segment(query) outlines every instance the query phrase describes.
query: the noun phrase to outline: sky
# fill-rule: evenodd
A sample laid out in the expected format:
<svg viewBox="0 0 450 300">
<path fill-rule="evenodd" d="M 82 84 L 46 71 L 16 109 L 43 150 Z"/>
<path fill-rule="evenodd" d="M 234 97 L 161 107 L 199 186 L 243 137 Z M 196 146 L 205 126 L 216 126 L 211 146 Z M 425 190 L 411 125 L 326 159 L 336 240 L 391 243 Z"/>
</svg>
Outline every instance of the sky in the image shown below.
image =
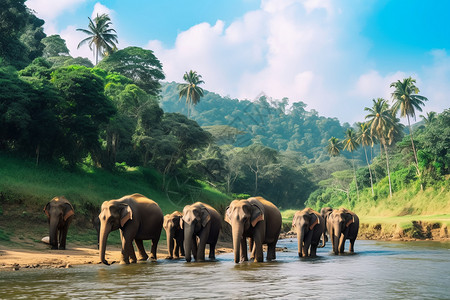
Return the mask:
<svg viewBox="0 0 450 300">
<path fill-rule="evenodd" d="M 183 73 L 190 70 L 197 71 L 205 82 L 203 89 L 233 98 L 254 100 L 262 93 L 274 99 L 288 98 L 290 103 L 301 101 L 307 104 L 307 110 L 315 109 L 321 115 L 338 118 L 342 123 L 364 121 L 365 114 L 364 107 L 372 107 L 372 100 L 381 97 L 390 101 L 393 88 L 389 87 L 391 83 L 412 76 L 422 95 L 429 98 L 422 112 L 417 112 L 417 122 L 421 119 L 418 115 L 433 111 L 440 112 L 450 107 L 450 17 L 450 1 L 392 0 L 190 0 L 103 0 L 27 0 L 26 5 L 45 21 L 44 29 L 47 35 L 58 34 L 65 40 L 72 56 L 80 56 L 95 60 L 87 45 L 77 49 L 77 45 L 86 36 L 76 28 L 88 28 L 88 18 L 108 12 L 119 39 L 118 49 L 134 46 L 152 50 L 161 62 L 167 81 L 182 82 Z"/>
</svg>

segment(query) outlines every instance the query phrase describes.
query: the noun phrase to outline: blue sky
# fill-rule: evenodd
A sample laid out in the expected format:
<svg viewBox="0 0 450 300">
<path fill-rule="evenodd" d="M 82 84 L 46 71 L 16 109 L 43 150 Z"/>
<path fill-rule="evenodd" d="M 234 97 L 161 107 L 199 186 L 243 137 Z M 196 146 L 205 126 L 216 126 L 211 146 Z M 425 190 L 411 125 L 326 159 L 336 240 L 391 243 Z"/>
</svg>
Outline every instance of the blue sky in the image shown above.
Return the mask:
<svg viewBox="0 0 450 300">
<path fill-rule="evenodd" d="M 45 29 L 47 34 L 59 34 L 66 40 L 72 56 L 83 56 L 92 59 L 92 54 L 87 47 L 75 49 L 83 35 L 74 29 L 87 27 L 89 17 L 105 12 L 109 13 L 119 37 L 119 48 L 138 46 L 153 50 L 162 63 L 167 80 L 180 82 L 185 71 L 193 69 L 203 76 L 205 83 L 204 88 L 222 95 L 242 99 L 254 99 L 262 92 L 275 99 L 289 98 L 290 102 L 302 101 L 322 115 L 338 118 L 344 122 L 364 121 L 364 106 L 371 106 L 371 99 L 381 97 L 390 99 L 389 83 L 410 76 L 415 78 L 421 94 L 429 98 L 423 110 L 440 112 L 449 107 L 450 77 L 450 1 L 438 1 L 398 0 L 394 1 L 354 0 L 232 0 L 222 1 L 202 0 L 196 1 L 166 0 L 162 1 L 144 0 L 108 0 L 102 1 L 80 0 L 28 0 L 27 5 L 36 11 L 38 16 L 46 21 Z"/>
</svg>

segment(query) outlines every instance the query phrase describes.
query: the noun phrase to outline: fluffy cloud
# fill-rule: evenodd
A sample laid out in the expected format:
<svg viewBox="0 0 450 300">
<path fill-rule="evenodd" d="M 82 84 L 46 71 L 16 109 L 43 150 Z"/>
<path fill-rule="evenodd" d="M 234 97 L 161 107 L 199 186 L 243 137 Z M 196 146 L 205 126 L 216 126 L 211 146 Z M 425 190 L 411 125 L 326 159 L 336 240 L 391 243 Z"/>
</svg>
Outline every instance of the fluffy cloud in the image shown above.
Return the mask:
<svg viewBox="0 0 450 300">
<path fill-rule="evenodd" d="M 342 109 L 342 101 L 353 107 L 358 104 L 357 98 L 348 93 L 348 87 L 354 84 L 355 79 L 345 75 L 353 68 L 352 73 L 364 70 L 364 53 L 368 50 L 367 42 L 358 35 L 358 28 L 343 30 L 337 26 L 349 18 L 358 19 L 364 16 L 356 16 L 362 12 L 354 10 L 343 10 L 339 6 L 333 7 L 330 1 L 300 0 L 263 0 L 259 10 L 250 12 L 227 26 L 220 20 L 213 25 L 205 23 L 199 24 L 179 34 L 173 48 L 164 48 L 159 41 L 150 41 L 146 46 L 153 50 L 162 63 L 168 81 L 180 81 L 184 72 L 193 69 L 203 76 L 206 89 L 241 99 L 254 99 L 262 92 L 276 99 L 287 97 L 293 102 L 301 100 L 321 113 L 330 116 L 337 116 L 345 120 L 354 121 L 348 115 L 348 109 Z M 355 26 L 356 20 L 350 25 Z"/>
</svg>

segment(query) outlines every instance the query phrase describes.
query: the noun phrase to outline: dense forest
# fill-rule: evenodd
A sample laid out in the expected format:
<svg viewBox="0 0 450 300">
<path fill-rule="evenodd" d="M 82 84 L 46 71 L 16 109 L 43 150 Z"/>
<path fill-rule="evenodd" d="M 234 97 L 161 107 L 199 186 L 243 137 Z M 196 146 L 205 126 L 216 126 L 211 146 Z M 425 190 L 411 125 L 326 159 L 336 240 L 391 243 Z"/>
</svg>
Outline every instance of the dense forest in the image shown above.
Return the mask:
<svg viewBox="0 0 450 300">
<path fill-rule="evenodd" d="M 431 186 L 447 186 L 450 167 L 450 110 L 426 115 L 418 126 L 405 128 L 398 117 L 415 116 L 414 109 L 420 111 L 426 100 L 420 97 L 412 79 L 405 79 L 410 97 L 422 101 L 404 114 L 395 92 L 401 88 L 394 85 L 392 106 L 385 99 L 367 100 L 367 118 L 352 126 L 337 119 L 320 116 L 316 110 L 307 111 L 305 102 L 289 103 L 289 99 L 276 100 L 262 94 L 253 101 L 233 99 L 202 90 L 195 102 L 189 103 L 180 83 L 164 82 L 163 66 L 151 50 L 135 47 L 117 50 L 109 16 L 102 15 L 90 21 L 89 29 L 101 27 L 112 36 L 102 41 L 92 39 L 98 60 L 95 66 L 86 58 L 71 57 L 65 42 L 59 35 L 45 36 L 43 22 L 27 9 L 23 1 L 5 0 L 0 7 L 0 155 L 13 155 L 33 159 L 37 169 L 43 161 L 68 170 L 81 169 L 86 166 L 120 174 L 139 167 L 149 174 L 155 174 L 147 183 L 153 187 L 168 192 L 175 185 L 188 194 L 203 182 L 233 197 L 252 195 L 264 196 L 283 208 L 309 206 L 319 208 L 326 205 L 355 207 L 359 201 L 387 197 L 409 185 L 422 189 Z M 185 76 L 188 86 L 190 76 Z"/>
</svg>

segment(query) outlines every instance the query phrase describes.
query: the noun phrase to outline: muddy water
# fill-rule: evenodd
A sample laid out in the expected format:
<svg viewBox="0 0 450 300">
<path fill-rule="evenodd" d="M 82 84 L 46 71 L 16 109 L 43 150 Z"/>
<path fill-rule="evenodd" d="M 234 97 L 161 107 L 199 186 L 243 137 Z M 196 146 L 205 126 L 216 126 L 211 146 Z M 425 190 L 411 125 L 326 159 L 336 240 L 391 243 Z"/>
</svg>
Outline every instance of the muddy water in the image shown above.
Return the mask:
<svg viewBox="0 0 450 300">
<path fill-rule="evenodd" d="M 277 246 L 286 248 L 284 252 L 277 252 L 277 262 L 234 264 L 232 254 L 219 254 L 217 262 L 187 263 L 183 261 L 166 261 L 161 259 L 156 262 L 147 262 L 131 265 L 115 265 L 110 266 L 98 265 L 78 266 L 68 269 L 23 270 L 16 272 L 0 272 L 0 299 L 19 299 L 42 298 L 46 299 L 139 298 L 191 299 L 195 298 L 208 299 L 217 298 L 224 299 L 259 299 L 270 298 L 293 299 L 305 298 L 322 299 L 450 299 L 450 243 L 426 242 L 393 242 L 357 241 L 355 247 L 357 254 L 337 256 L 330 254 L 330 245 L 318 251 L 319 257 L 314 259 L 300 259 L 297 255 L 296 240 L 281 240 Z"/>
</svg>

